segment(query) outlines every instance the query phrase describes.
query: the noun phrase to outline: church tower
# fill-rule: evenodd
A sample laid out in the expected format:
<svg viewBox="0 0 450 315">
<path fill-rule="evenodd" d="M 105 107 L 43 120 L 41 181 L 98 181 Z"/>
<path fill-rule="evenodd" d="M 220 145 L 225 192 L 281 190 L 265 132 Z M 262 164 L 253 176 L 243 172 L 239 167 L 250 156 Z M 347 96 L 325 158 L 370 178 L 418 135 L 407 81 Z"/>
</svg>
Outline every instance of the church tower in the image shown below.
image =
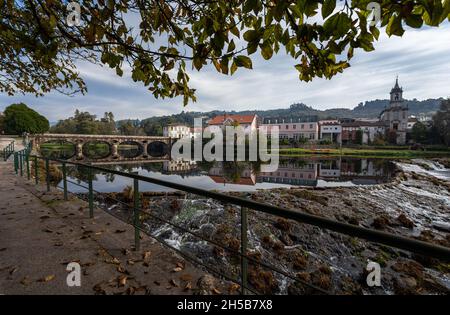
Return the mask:
<svg viewBox="0 0 450 315">
<path fill-rule="evenodd" d="M 393 106 L 401 105 L 403 102 L 403 89 L 399 86 L 398 81 L 398 77 L 397 75 L 395 86 L 391 89 L 390 96 L 390 104 Z"/>
<path fill-rule="evenodd" d="M 403 89 L 399 85 L 397 76 L 395 84 L 390 93 L 390 101 L 388 106 L 381 112 L 380 117 L 381 121 L 385 122 L 387 130 L 388 136 L 394 134 L 395 136 L 396 144 L 406 144 L 406 134 L 408 118 L 408 108 L 405 104 L 403 97 Z"/>
</svg>

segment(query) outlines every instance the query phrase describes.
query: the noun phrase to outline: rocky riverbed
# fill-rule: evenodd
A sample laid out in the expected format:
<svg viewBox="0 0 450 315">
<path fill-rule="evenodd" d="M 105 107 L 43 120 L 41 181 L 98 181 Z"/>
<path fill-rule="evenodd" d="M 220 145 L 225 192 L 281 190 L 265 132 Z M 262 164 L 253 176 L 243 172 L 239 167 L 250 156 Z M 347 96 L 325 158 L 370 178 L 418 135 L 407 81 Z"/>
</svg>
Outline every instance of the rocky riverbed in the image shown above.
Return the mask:
<svg viewBox="0 0 450 315">
<path fill-rule="evenodd" d="M 251 258 L 249 262 L 248 282 L 253 291 L 268 294 L 314 294 L 321 293 L 344 294 L 441 294 L 450 293 L 450 264 L 318 228 L 250 210 L 248 214 L 248 254 Z M 380 185 L 332 188 L 299 188 L 264 190 L 254 192 L 230 194 L 274 205 L 325 217 L 352 224 L 384 231 L 450 247 L 450 179 L 449 160 L 443 159 L 438 161 L 422 160 L 395 161 L 397 171 L 394 181 Z M 240 259 L 236 253 L 240 248 L 241 215 L 239 207 L 183 193 L 143 193 L 142 198 L 143 211 L 139 219 L 148 232 L 171 246 L 232 277 L 240 277 Z M 99 196 L 97 202 L 113 213 L 127 220 L 132 220 L 132 190 L 128 189 L 122 193 L 106 193 Z M 369 287 L 366 282 L 368 261 L 378 262 L 381 267 L 381 287 Z M 256 262 L 275 267 L 281 273 L 262 266 Z M 215 243 L 202 241 L 198 236 L 211 240 Z M 195 232 L 195 236 L 185 231 Z"/>
</svg>

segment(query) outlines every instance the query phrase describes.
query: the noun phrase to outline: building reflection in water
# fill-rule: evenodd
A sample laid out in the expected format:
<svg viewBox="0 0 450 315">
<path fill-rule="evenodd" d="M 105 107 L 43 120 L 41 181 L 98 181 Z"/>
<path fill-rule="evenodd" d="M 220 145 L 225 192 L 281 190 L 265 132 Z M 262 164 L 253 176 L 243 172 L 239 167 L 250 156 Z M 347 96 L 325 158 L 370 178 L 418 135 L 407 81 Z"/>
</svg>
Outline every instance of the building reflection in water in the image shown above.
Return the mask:
<svg viewBox="0 0 450 315">
<path fill-rule="evenodd" d="M 305 160 L 297 159 L 281 160 L 277 171 L 271 172 L 258 172 L 256 167 L 250 163 L 246 162 L 234 162 L 234 167 L 230 167 L 226 162 L 215 163 L 208 171 L 208 175 L 215 183 L 246 185 L 255 185 L 262 182 L 273 183 L 297 186 L 319 186 L 319 180 L 327 182 L 347 182 L 359 185 L 366 185 L 386 182 L 392 172 L 389 162 L 383 160 L 369 159 L 350 159 L 334 158 L 336 159 Z"/>
</svg>

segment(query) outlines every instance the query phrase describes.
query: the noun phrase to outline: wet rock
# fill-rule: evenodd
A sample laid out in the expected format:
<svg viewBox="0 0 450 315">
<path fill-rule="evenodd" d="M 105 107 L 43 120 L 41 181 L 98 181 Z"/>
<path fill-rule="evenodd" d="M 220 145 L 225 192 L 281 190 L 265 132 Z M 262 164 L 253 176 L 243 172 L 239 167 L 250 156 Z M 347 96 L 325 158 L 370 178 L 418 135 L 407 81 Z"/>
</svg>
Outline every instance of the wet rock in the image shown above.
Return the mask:
<svg viewBox="0 0 450 315">
<path fill-rule="evenodd" d="M 436 221 L 432 223 L 432 226 L 437 229 L 446 232 L 450 232 L 450 223 L 440 221 Z"/>
<path fill-rule="evenodd" d="M 292 189 L 288 192 L 293 195 L 300 198 L 320 203 L 322 205 L 327 206 L 328 204 L 328 197 L 313 192 L 309 190 Z"/>
<path fill-rule="evenodd" d="M 200 226 L 200 233 L 205 237 L 209 239 L 211 239 L 215 232 L 215 226 L 211 223 L 207 223 Z"/>
</svg>

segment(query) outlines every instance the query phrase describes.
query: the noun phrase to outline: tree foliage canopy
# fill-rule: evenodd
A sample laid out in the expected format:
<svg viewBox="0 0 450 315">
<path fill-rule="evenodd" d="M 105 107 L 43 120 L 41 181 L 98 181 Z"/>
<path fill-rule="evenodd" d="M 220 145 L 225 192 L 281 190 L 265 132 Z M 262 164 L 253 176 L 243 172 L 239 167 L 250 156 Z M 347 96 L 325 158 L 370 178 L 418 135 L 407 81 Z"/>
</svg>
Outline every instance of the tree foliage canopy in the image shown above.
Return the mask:
<svg viewBox="0 0 450 315">
<path fill-rule="evenodd" d="M 89 134 L 108 135 L 117 133 L 116 126 L 114 119 L 114 116 L 112 112 L 105 112 L 103 118 L 99 119 L 94 115 L 93 115 L 88 112 L 81 112 L 78 110 L 76 110 L 74 116 L 67 119 L 58 121 L 58 123 L 51 128 L 50 132 L 54 133 L 71 134 Z"/>
<path fill-rule="evenodd" d="M 450 146 L 450 99 L 447 99 L 442 101 L 440 109 L 433 117 L 433 122 L 434 126 L 437 130 L 438 133 L 441 138 L 442 142 L 448 146 Z"/>
<path fill-rule="evenodd" d="M 18 104 L 13 104 L 7 107 L 4 112 L 4 116 L 3 121 L 5 132 L 9 134 L 16 134 L 20 135 L 25 132 L 34 134 L 39 133 L 43 133 L 49 130 L 49 122 L 46 118 L 24 104 L 20 103 Z"/>
<path fill-rule="evenodd" d="M 80 25 L 70 26 L 66 20 L 72 12 L 68 10 L 66 1 L 50 0 L 30 0 L 26 1 L 0 0 L 0 91 L 9 93 L 26 92 L 40 95 L 54 89 L 67 93 L 87 91 L 85 84 L 77 72 L 75 65 L 78 60 L 87 60 L 107 65 L 115 70 L 120 77 L 125 70 L 130 69 L 133 80 L 141 82 L 158 98 L 183 96 L 184 104 L 195 99 L 194 91 L 189 85 L 189 77 L 186 70 L 187 62 L 198 71 L 207 64 L 213 64 L 219 73 L 232 74 L 240 67 L 252 69 L 252 55 L 259 52 L 266 61 L 283 48 L 297 63 L 295 67 L 299 73 L 299 80 L 309 81 L 315 77 L 330 78 L 347 68 L 356 48 L 368 51 L 374 50 L 373 44 L 379 37 L 381 27 L 385 27 L 387 34 L 401 36 L 404 32 L 404 24 L 416 28 L 426 25 L 437 26 L 446 19 L 450 19 L 450 0 L 355 0 L 349 1 L 327 0 L 90 0 L 77 1 L 81 4 Z M 381 3 L 381 25 L 371 26 L 368 20 L 371 11 L 367 7 L 370 2 Z"/>
</svg>

